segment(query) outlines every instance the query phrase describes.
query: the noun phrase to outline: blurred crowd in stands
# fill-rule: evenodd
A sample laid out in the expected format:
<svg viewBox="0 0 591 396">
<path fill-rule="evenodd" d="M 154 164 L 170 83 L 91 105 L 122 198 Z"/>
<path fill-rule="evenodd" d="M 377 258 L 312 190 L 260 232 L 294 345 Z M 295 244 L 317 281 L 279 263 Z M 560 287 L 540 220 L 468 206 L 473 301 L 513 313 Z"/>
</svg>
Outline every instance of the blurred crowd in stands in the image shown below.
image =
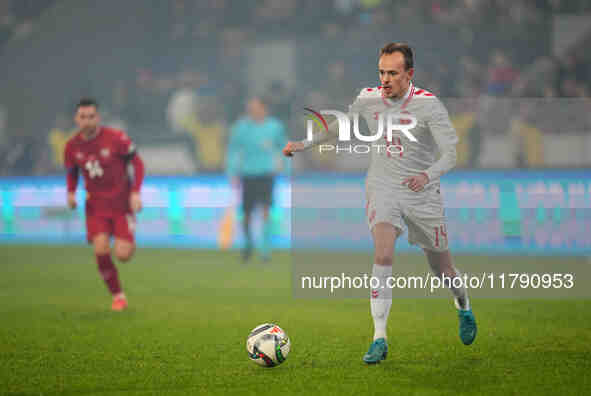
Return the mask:
<svg viewBox="0 0 591 396">
<path fill-rule="evenodd" d="M 0 3 L 0 52 L 4 43 L 10 40 L 18 40 L 25 39 L 30 36 L 35 28 L 35 19 L 39 16 L 42 11 L 56 1 L 54 0 L 2 0 Z"/>
<path fill-rule="evenodd" d="M 588 98 L 591 87 L 591 56 L 579 46 L 557 57 L 552 52 L 551 22 L 553 14 L 591 14 L 591 2 L 586 0 L 196 0 L 172 0 L 154 3 L 154 11 L 144 23 L 149 29 L 148 46 L 153 53 L 139 64 L 129 66 L 119 79 L 90 83 L 88 93 L 98 98 L 106 122 L 127 129 L 134 139 L 157 143 L 171 137 L 189 145 L 195 158 L 196 170 L 202 172 L 223 170 L 225 145 L 230 125 L 241 116 L 245 99 L 252 94 L 265 95 L 271 100 L 271 112 L 288 124 L 293 123 L 294 105 L 344 104 L 354 98 L 361 87 L 375 84 L 376 41 L 397 40 L 400 32 L 407 32 L 405 39 L 412 44 L 415 40 L 423 51 L 416 54 L 416 83 L 443 98 L 513 97 L 542 98 Z M 43 174 L 61 171 L 61 151 L 73 130 L 72 107 L 68 105 L 51 120 L 47 120 L 47 131 L 20 137 L 6 127 L 8 115 L 0 103 L 0 174 Z M 270 80 L 256 92 L 249 92 L 247 58 L 251 44 L 271 40 L 290 40 L 297 48 L 294 84 L 280 79 Z M 6 44 L 20 40 L 24 42 L 38 34 L 35 22 L 59 0 L 0 0 L 0 60 Z M 466 105 L 455 117 L 460 135 L 466 135 L 479 133 L 477 108 Z M 468 144 L 462 166 L 477 166 L 477 144 Z M 543 166 L 540 158 L 523 161 L 522 166 Z"/>
</svg>

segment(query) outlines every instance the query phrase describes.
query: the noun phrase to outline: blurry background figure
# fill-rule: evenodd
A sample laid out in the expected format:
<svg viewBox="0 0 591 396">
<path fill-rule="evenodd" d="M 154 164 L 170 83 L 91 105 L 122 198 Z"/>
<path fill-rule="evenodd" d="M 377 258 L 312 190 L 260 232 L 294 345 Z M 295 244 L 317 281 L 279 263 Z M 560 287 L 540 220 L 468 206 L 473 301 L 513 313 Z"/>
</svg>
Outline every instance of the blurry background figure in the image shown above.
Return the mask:
<svg viewBox="0 0 591 396">
<path fill-rule="evenodd" d="M 535 101 L 523 100 L 519 100 L 515 102 L 516 113 L 510 124 L 510 136 L 514 146 L 517 148 L 516 153 L 516 157 L 517 167 L 523 168 L 542 167 L 544 158 L 543 153 L 543 132 L 536 126 L 535 105 Z"/>
<path fill-rule="evenodd" d="M 251 216 L 256 206 L 261 205 L 263 210 L 263 223 L 262 242 L 260 246 L 262 259 L 266 261 L 270 259 L 271 248 L 272 228 L 270 216 L 270 209 L 272 204 L 274 179 L 279 170 L 278 166 L 281 150 L 287 142 L 287 138 L 284 125 L 280 120 L 270 115 L 268 101 L 260 97 L 252 97 L 247 104 L 247 115 L 236 122 L 232 127 L 228 145 L 227 160 L 227 173 L 235 189 L 242 189 L 243 229 L 245 240 L 245 245 L 243 249 L 243 260 L 247 261 L 251 256 L 254 248 L 254 243 L 251 231 Z"/>
<path fill-rule="evenodd" d="M 128 129 L 130 120 L 135 121 L 137 116 L 134 117 L 134 109 L 131 102 L 130 94 L 127 83 L 123 80 L 119 80 L 114 83 L 111 99 L 111 107 L 107 109 L 104 115 L 104 120 L 114 127 L 126 130 Z"/>
<path fill-rule="evenodd" d="M 500 50 L 495 50 L 491 56 L 491 61 L 488 72 L 489 77 L 488 84 L 488 94 L 495 96 L 499 96 L 507 93 L 510 89 L 513 82 L 518 77 L 518 72 L 514 69 L 505 53 Z"/>
<path fill-rule="evenodd" d="M 301 134 L 304 99 L 311 93 L 327 98 L 322 105 L 346 108 L 345 99 L 356 95 L 361 87 L 375 84 L 375 66 L 364 62 L 385 37 L 407 39 L 423 54 L 414 78 L 417 85 L 426 86 L 441 99 L 473 97 L 474 86 L 481 94 L 496 98 L 529 96 L 583 98 L 589 95 L 591 60 L 588 49 L 591 37 L 584 14 L 591 11 L 591 3 L 583 1 L 489 1 L 477 0 L 425 1 L 341 0 L 318 2 L 310 0 L 269 1 L 183 0 L 156 3 L 137 14 L 142 1 L 128 0 L 114 14 L 110 3 L 99 3 L 92 11 L 52 0 L 25 1 L 7 0 L 0 3 L 0 71 L 5 77 L 0 99 L 6 113 L 5 144 L 9 135 L 24 133 L 35 136 L 41 153 L 56 145 L 48 127 L 60 113 L 68 112 L 72 105 L 66 101 L 85 95 L 100 98 L 107 123 L 125 128 L 137 144 L 176 156 L 180 145 L 187 147 L 187 121 L 206 98 L 215 96 L 219 107 L 217 116 L 222 125 L 231 125 L 240 115 L 249 90 L 269 97 L 271 113 L 289 126 L 293 134 Z M 468 134 L 489 158 L 500 147 L 486 143 L 492 135 L 506 136 L 504 145 L 510 145 L 508 119 L 491 127 L 489 115 L 471 114 L 457 106 L 463 121 L 483 118 Z M 195 163 L 169 167 L 169 161 L 149 161 L 148 168 L 157 173 L 190 172 L 220 168 L 199 163 L 198 154 Z M 303 169 L 338 170 L 341 163 L 327 159 L 302 163 Z M 460 163 L 466 167 L 495 167 L 501 164 L 475 160 L 473 156 Z M 48 168 L 37 167 L 38 173 L 55 173 L 55 162 L 48 162 Z M 111 31 L 97 21 L 109 19 L 120 28 Z M 76 38 L 65 52 L 63 42 L 75 30 Z M 489 105 L 493 114 L 499 107 L 504 117 L 510 111 L 501 105 Z M 90 70 L 77 67 L 80 58 L 88 59 Z M 552 167 L 554 157 L 545 156 L 543 166 Z M 554 134 L 555 128 L 543 127 L 543 135 Z M 365 165 L 360 163 L 346 171 L 360 171 Z M 128 14 L 133 13 L 137 23 L 128 23 Z M 503 167 L 517 165 L 505 160 Z M 266 75 L 274 68 L 283 71 Z M 344 39 L 353 45 L 341 46 Z M 270 68 L 253 67 L 262 63 Z M 577 163 L 590 162 L 583 157 Z"/>
<path fill-rule="evenodd" d="M 180 123 L 180 127 L 190 135 L 194 142 L 194 151 L 197 167 L 201 172 L 222 171 L 227 137 L 226 127 L 223 121 L 221 108 L 219 103 L 215 97 L 201 97 L 199 104 L 195 106 L 193 112 L 185 116 Z"/>
<path fill-rule="evenodd" d="M 51 148 L 51 160 L 55 171 L 62 170 L 64 163 L 64 151 L 67 142 L 77 131 L 71 120 L 71 117 L 67 117 L 64 113 L 60 113 L 56 117 L 53 128 L 51 128 L 48 137 L 48 143 Z"/>
<path fill-rule="evenodd" d="M 0 147 L 0 175 L 5 176 L 13 174 L 38 175 L 44 173 L 49 166 L 50 160 L 46 150 L 42 151 L 42 146 L 36 137 L 23 134 L 9 136 L 6 145 Z"/>
<path fill-rule="evenodd" d="M 197 90 L 199 86 L 198 76 L 190 71 L 186 70 L 179 74 L 178 83 L 178 88 L 171 96 L 167 108 L 167 118 L 169 127 L 175 132 L 181 132 L 186 119 L 193 114 L 198 104 L 198 99 Z"/>
<path fill-rule="evenodd" d="M 459 168 L 474 167 L 478 167 L 478 159 L 481 149 L 481 115 L 479 111 L 479 102 L 481 98 L 479 82 L 471 78 L 462 86 L 462 97 L 457 100 L 451 102 L 452 107 L 450 107 L 451 116 L 451 120 L 456 130 L 459 140 L 456 147 L 457 155 L 457 161 L 456 166 Z"/>
<path fill-rule="evenodd" d="M 269 84 L 265 96 L 269 102 L 269 112 L 279 119 L 286 125 L 289 121 L 290 113 L 291 109 L 292 95 L 287 88 L 284 83 L 278 80 L 275 80 Z"/>
</svg>

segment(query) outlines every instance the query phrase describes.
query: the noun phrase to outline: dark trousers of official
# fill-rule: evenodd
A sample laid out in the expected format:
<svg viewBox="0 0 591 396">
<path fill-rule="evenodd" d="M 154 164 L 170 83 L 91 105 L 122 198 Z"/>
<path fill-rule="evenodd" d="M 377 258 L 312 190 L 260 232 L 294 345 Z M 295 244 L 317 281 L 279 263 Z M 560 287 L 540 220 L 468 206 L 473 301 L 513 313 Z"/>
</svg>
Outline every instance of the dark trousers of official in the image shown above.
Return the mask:
<svg viewBox="0 0 591 396">
<path fill-rule="evenodd" d="M 246 242 L 246 248 L 251 250 L 253 245 L 252 236 L 250 225 L 252 212 L 259 203 L 268 210 L 272 202 L 272 195 L 274 178 L 273 175 L 262 175 L 260 176 L 244 176 L 241 178 L 242 184 L 242 199 L 244 216 L 243 219 L 243 230 Z"/>
</svg>

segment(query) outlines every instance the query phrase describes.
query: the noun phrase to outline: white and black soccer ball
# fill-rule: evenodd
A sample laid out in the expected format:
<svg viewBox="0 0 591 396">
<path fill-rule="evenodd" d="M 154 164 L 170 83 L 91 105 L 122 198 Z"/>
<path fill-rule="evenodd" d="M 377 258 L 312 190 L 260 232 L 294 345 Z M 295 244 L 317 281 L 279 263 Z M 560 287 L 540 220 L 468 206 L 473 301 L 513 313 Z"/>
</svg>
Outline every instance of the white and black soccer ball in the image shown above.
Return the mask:
<svg viewBox="0 0 591 396">
<path fill-rule="evenodd" d="M 290 351 L 291 343 L 289 338 L 282 328 L 272 323 L 265 323 L 254 328 L 249 335 L 247 339 L 246 345 L 249 358 L 256 363 L 262 366 L 269 367 L 273 367 L 278 365 L 285 361 Z"/>
</svg>

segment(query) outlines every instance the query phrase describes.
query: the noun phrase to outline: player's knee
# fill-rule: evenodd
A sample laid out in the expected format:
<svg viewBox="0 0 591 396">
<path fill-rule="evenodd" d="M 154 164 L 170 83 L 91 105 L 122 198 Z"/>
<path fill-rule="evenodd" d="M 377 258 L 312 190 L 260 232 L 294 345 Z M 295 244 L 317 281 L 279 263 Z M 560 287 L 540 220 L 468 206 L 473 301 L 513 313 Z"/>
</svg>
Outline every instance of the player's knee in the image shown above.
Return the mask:
<svg viewBox="0 0 591 396">
<path fill-rule="evenodd" d="M 93 240 L 94 251 L 96 255 L 105 255 L 110 254 L 110 248 L 109 241 L 108 237 L 98 236 Z"/>
<path fill-rule="evenodd" d="M 126 251 L 116 251 L 115 255 L 118 261 L 123 262 L 129 261 L 132 257 L 133 255 L 133 251 L 129 250 L 124 250 Z"/>
<path fill-rule="evenodd" d="M 103 256 L 101 255 L 106 255 L 110 254 L 110 249 L 108 245 L 103 245 L 99 246 L 95 245 L 94 250 L 96 255 Z"/>
<path fill-rule="evenodd" d="M 135 249 L 135 245 L 129 245 L 127 246 L 117 246 L 115 250 L 115 255 L 118 261 L 126 262 L 127 261 L 131 259 L 134 253 Z"/>
</svg>

